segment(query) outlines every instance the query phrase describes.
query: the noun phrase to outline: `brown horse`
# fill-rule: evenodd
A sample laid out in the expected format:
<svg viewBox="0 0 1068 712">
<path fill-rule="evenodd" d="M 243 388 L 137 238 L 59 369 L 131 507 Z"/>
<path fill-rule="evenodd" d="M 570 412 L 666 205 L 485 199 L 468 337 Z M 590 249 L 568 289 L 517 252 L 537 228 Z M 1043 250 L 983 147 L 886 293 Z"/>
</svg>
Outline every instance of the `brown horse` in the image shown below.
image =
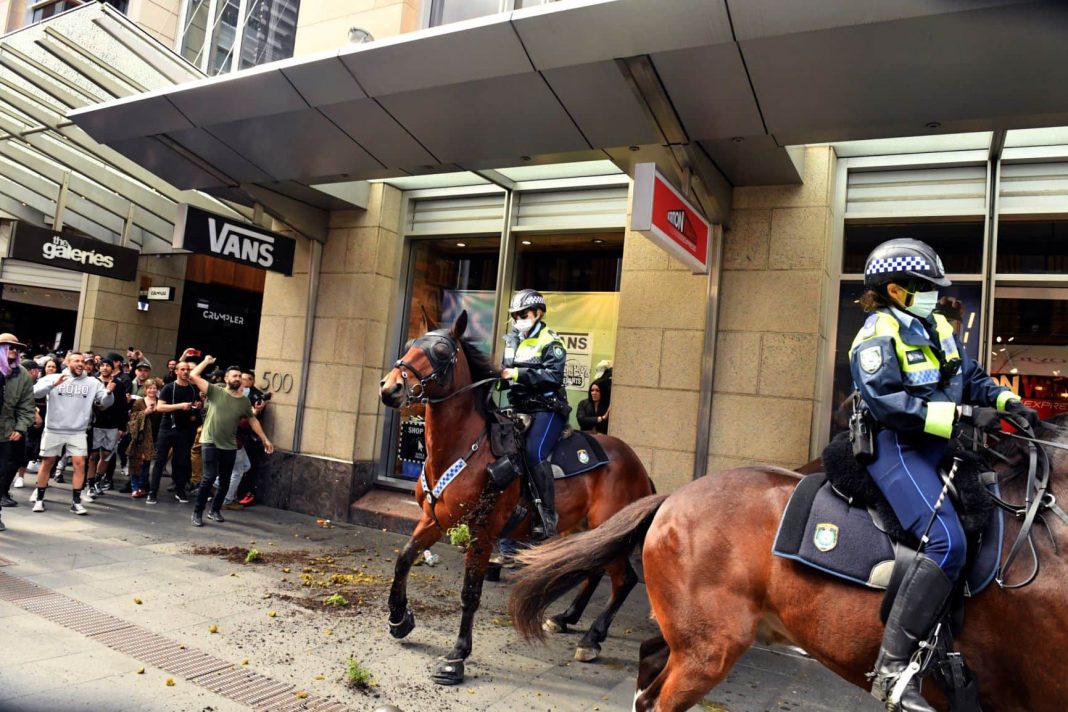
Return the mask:
<svg viewBox="0 0 1068 712">
<path fill-rule="evenodd" d="M 642 559 L 649 600 L 662 634 L 642 644 L 634 710 L 664 712 L 688 709 L 719 683 L 756 638 L 758 629 L 771 631 L 800 646 L 834 672 L 860 687 L 869 687 L 864 674 L 873 667 L 882 635 L 879 611 L 883 593 L 849 584 L 772 554 L 772 545 L 781 515 L 798 480 L 798 474 L 769 466 L 737 468 L 696 480 L 671 495 L 649 497 L 627 507 L 595 531 L 536 548 L 522 557 L 528 565 L 513 589 L 510 608 L 514 624 L 526 639 L 540 637 L 541 616 L 548 602 L 589 567 L 624 554 L 643 541 Z M 1068 557 L 1058 556 L 1054 542 L 1068 545 L 1068 525 L 1049 515 L 1049 532 L 1035 531 L 1043 572 L 1030 586 L 1012 591 L 994 586 L 966 604 L 966 624 L 956 645 L 978 676 L 984 708 L 1005 712 L 1051 712 L 1063 710 L 1068 699 L 1068 658 L 1061 655 L 1068 642 Z M 1019 466 L 998 466 L 1006 500 L 1023 501 L 1024 477 L 1019 477 Z M 1068 484 L 1068 452 L 1047 449 L 1051 464 L 1051 488 Z M 1037 437 L 1068 445 L 1068 430 L 1048 425 Z M 1006 549 L 1019 531 L 1007 515 Z M 1005 442 L 1014 461 L 1026 460 L 1021 448 Z M 923 687 L 934 703 L 945 706 L 933 684 Z"/>
<path fill-rule="evenodd" d="M 486 390 L 497 382 L 500 372 L 474 344 L 463 337 L 469 319 L 464 311 L 450 328 L 432 331 L 414 341 L 381 383 L 380 397 L 385 405 L 396 408 L 409 401 L 425 402 L 426 484 L 432 491 L 450 468 L 461 470 L 433 502 L 420 481 L 414 493 L 423 511 L 421 519 L 397 559 L 389 601 L 389 632 L 396 638 L 404 638 L 414 627 L 414 617 L 407 605 L 407 578 L 414 559 L 452 527 L 466 523 L 472 536 L 465 555 L 465 575 L 461 594 L 462 614 L 459 635 L 454 646 L 432 675 L 438 684 L 457 684 L 463 680 L 464 662 L 472 650 L 472 628 L 492 547 L 522 497 L 520 479 L 498 492 L 489 487 L 486 466 L 495 461 L 487 440 Z M 595 528 L 628 504 L 652 493 L 652 484 L 640 460 L 624 442 L 610 436 L 596 436 L 611 461 L 606 465 L 555 484 L 560 533 L 567 533 L 582 527 Z M 552 620 L 559 631 L 578 622 L 605 571 L 612 579 L 611 601 L 579 643 L 576 659 L 595 660 L 613 618 L 638 580 L 625 555 L 589 571 L 573 604 Z M 529 518 L 508 536 L 519 538 L 529 535 Z"/>
</svg>

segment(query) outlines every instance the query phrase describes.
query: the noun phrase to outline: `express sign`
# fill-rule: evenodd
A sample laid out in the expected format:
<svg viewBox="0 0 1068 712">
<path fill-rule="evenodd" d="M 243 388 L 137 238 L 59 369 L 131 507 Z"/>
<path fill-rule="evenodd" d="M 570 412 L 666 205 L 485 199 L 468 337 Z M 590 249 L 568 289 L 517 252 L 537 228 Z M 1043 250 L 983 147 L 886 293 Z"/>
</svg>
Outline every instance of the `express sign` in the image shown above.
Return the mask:
<svg viewBox="0 0 1068 712">
<path fill-rule="evenodd" d="M 177 249 L 184 249 L 195 253 L 206 254 L 242 264 L 281 273 L 288 276 L 292 275 L 296 243 L 292 239 L 270 231 L 196 208 L 187 204 L 180 205 L 172 244 Z"/>
<path fill-rule="evenodd" d="M 631 209 L 631 229 L 641 233 L 691 268 L 694 273 L 705 274 L 709 268 L 712 233 L 709 221 L 658 171 L 653 163 L 645 163 L 635 166 L 633 198 Z"/>
</svg>

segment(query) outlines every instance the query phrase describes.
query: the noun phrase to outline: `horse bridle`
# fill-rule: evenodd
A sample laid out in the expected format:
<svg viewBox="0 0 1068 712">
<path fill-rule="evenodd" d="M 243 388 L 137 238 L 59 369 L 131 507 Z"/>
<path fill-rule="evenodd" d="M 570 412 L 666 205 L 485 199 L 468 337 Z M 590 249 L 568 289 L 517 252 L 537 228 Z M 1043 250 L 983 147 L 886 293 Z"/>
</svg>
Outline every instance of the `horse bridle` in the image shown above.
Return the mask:
<svg viewBox="0 0 1068 712">
<path fill-rule="evenodd" d="M 416 347 L 423 351 L 432 367 L 431 372 L 425 375 L 413 365 L 402 359 L 396 361 L 392 367 L 399 369 L 405 392 L 405 406 L 415 402 L 426 405 L 440 403 L 463 393 L 500 379 L 496 376 L 479 380 L 438 398 L 429 397 L 426 392 L 429 384 L 436 383 L 445 388 L 451 384 L 451 376 L 457 361 L 457 347 L 455 341 L 446 331 L 439 330 L 429 332 L 411 342 L 406 350 Z M 415 378 L 415 385 L 410 385 L 409 373 Z"/>
</svg>

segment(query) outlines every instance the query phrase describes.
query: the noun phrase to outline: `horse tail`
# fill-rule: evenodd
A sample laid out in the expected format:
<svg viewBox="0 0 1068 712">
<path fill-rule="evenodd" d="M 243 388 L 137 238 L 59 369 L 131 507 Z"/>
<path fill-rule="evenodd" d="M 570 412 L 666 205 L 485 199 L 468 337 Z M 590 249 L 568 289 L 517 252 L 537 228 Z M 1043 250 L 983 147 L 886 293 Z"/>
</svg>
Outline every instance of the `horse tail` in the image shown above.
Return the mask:
<svg viewBox="0 0 1068 712">
<path fill-rule="evenodd" d="M 668 495 L 661 494 L 647 496 L 628 505 L 595 529 L 562 538 L 521 553 L 518 558 L 526 566 L 519 572 L 510 596 L 509 611 L 514 626 L 524 639 L 543 639 L 542 619 L 548 606 L 560 596 L 591 575 L 605 568 L 610 562 L 629 553 L 631 549 L 642 541 L 656 513 Z"/>
</svg>

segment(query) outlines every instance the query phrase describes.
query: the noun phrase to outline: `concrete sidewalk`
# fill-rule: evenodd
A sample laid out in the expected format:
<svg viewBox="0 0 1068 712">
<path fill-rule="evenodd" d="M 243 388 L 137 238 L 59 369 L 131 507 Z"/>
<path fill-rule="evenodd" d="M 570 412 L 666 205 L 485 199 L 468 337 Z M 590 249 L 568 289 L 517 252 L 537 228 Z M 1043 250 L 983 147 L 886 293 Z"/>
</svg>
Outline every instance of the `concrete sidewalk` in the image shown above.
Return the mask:
<svg viewBox="0 0 1068 712">
<path fill-rule="evenodd" d="M 25 501 L 31 490 L 15 490 L 21 506 L 2 510 L 8 530 L 0 535 L 0 583 L 0 621 L 5 659 L 0 669 L 0 711 L 248 710 L 331 709 L 371 710 L 387 701 L 406 710 L 630 710 L 640 641 L 654 633 L 642 587 L 638 586 L 616 621 L 600 662 L 585 665 L 571 660 L 579 635 L 559 635 L 537 648 L 518 641 L 506 616 L 508 585 L 487 583 L 475 630 L 475 647 L 463 686 L 443 689 L 428 680 L 436 658 L 450 649 L 459 621 L 458 593 L 462 568 L 460 552 L 440 544 L 441 565 L 414 570 L 410 593 L 418 626 L 404 642 L 388 637 L 385 604 L 395 554 L 405 537 L 373 529 L 348 526 L 323 527 L 312 517 L 261 507 L 226 513 L 226 524 L 189 525 L 190 508 L 164 496 L 156 507 L 115 493 L 98 499 L 84 518 L 69 513 L 69 488 L 50 487 L 47 513 L 33 514 Z M 741 712 L 775 709 L 820 710 L 878 710 L 876 702 L 808 659 L 779 651 L 753 649 L 703 706 Z M 371 672 L 376 682 L 369 693 L 349 689 L 342 680 L 350 656 Z M 338 608 L 322 605 L 326 597 L 341 591 L 350 604 Z M 251 547 L 261 552 L 261 563 L 237 563 Z M 594 612 L 605 602 L 605 583 L 588 610 Z M 229 552 L 204 553 L 204 547 L 230 547 Z"/>
</svg>

